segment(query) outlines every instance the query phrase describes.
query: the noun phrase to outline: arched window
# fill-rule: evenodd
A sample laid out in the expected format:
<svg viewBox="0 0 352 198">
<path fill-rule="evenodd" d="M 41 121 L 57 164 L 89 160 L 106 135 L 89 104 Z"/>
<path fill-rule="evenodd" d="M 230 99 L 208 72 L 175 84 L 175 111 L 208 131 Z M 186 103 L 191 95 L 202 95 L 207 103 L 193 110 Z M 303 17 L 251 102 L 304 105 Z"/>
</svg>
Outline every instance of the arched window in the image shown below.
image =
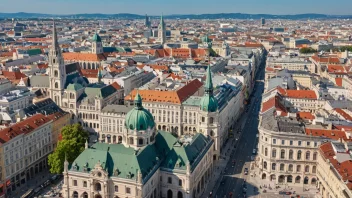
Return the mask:
<svg viewBox="0 0 352 198">
<path fill-rule="evenodd" d="M 297 153 L 297 160 L 301 160 L 301 155 L 302 153 L 300 149 Z"/>
<path fill-rule="evenodd" d="M 101 191 L 101 184 L 100 183 L 96 183 L 95 186 L 95 190 L 97 191 Z"/>
<path fill-rule="evenodd" d="M 58 82 L 55 82 L 55 88 L 56 88 L 60 87 L 58 86 Z"/>
<path fill-rule="evenodd" d="M 298 175 L 295 179 L 295 183 L 300 183 L 300 181 L 301 177 L 299 176 Z"/>
<path fill-rule="evenodd" d="M 307 151 L 306 154 L 306 160 L 310 160 L 310 151 Z"/>
<path fill-rule="evenodd" d="M 311 183 L 313 185 L 315 185 L 317 180 L 314 178 L 312 178 Z"/>
<path fill-rule="evenodd" d="M 88 193 L 86 192 L 84 192 L 81 197 L 84 198 L 88 198 Z"/>
<path fill-rule="evenodd" d="M 272 157 L 275 158 L 276 158 L 276 149 L 273 149 L 272 152 Z"/>
<path fill-rule="evenodd" d="M 210 117 L 209 122 L 211 124 L 213 124 L 214 120 L 214 118 L 212 117 Z"/>
<path fill-rule="evenodd" d="M 73 194 L 73 198 L 78 198 L 78 192 L 74 191 Z"/>
<path fill-rule="evenodd" d="M 177 198 L 183 198 L 183 193 L 179 191 L 178 192 Z"/>
<path fill-rule="evenodd" d="M 141 145 L 145 144 L 144 143 L 144 140 L 141 138 L 138 139 L 138 144 Z"/>
<path fill-rule="evenodd" d="M 313 166 L 312 169 L 312 173 L 316 173 L 316 166 Z"/>
<path fill-rule="evenodd" d="M 294 165 L 290 164 L 289 165 L 288 171 L 293 171 L 293 166 Z"/>
<path fill-rule="evenodd" d="M 210 132 L 210 136 L 213 137 L 214 135 L 214 131 L 212 129 Z"/>
<path fill-rule="evenodd" d="M 317 152 L 314 152 L 313 155 L 313 160 L 317 160 Z"/>
<path fill-rule="evenodd" d="M 289 150 L 289 159 L 293 159 L 293 150 Z"/>
<path fill-rule="evenodd" d="M 272 166 L 272 170 L 276 170 L 276 163 L 273 163 Z"/>
<path fill-rule="evenodd" d="M 284 164 L 280 164 L 280 171 L 284 171 L 285 164 L 284 166 Z"/>
<path fill-rule="evenodd" d="M 267 162 L 265 160 L 264 165 L 264 169 L 267 169 Z"/>
<path fill-rule="evenodd" d="M 309 179 L 310 178 L 306 177 L 304 179 L 304 184 L 308 184 Z"/>
<path fill-rule="evenodd" d="M 292 175 L 289 175 L 287 178 L 287 183 L 292 183 Z"/>
<path fill-rule="evenodd" d="M 171 190 L 169 189 L 167 193 L 167 198 L 173 198 L 173 194 Z"/>
<path fill-rule="evenodd" d="M 58 77 L 58 71 L 56 69 L 54 72 L 54 76 L 57 77 Z"/>
<path fill-rule="evenodd" d="M 296 170 L 298 172 L 302 171 L 301 170 L 301 165 L 297 165 Z"/>
<path fill-rule="evenodd" d="M 285 150 L 283 148 L 281 151 L 280 157 L 281 159 L 285 159 Z"/>
<path fill-rule="evenodd" d="M 305 171 L 306 173 L 309 172 L 309 165 L 305 166 Z"/>
</svg>

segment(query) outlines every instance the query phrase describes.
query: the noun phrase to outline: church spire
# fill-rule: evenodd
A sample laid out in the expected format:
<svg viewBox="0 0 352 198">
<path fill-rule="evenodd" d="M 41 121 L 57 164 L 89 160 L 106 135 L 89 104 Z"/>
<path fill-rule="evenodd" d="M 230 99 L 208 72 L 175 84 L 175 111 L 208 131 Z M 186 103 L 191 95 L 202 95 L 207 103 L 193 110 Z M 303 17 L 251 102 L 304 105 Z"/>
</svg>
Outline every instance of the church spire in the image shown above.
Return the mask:
<svg viewBox="0 0 352 198">
<path fill-rule="evenodd" d="M 102 75 L 101 70 L 102 69 L 98 68 L 98 73 L 97 76 L 99 85 L 100 84 L 102 83 Z"/>
<path fill-rule="evenodd" d="M 211 95 L 213 95 L 213 84 L 212 79 L 210 65 L 210 61 L 207 69 L 206 81 L 205 86 L 205 93 Z"/>
<path fill-rule="evenodd" d="M 134 100 L 134 104 L 136 109 L 142 109 L 142 99 L 138 91 L 138 89 Z"/>
<path fill-rule="evenodd" d="M 52 38 L 53 36 L 52 43 L 52 48 L 58 50 L 59 48 L 58 40 L 57 35 L 55 20 L 53 20 L 53 33 Z"/>
</svg>

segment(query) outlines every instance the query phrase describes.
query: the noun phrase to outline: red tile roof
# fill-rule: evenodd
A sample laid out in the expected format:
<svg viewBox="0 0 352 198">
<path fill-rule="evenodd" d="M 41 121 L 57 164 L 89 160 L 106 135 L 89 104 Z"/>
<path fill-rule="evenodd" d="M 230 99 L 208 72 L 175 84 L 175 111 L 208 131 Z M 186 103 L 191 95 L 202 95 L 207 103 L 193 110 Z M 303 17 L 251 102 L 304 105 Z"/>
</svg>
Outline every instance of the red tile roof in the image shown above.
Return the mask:
<svg viewBox="0 0 352 198">
<path fill-rule="evenodd" d="M 4 129 L 0 130 L 0 145 L 9 141 L 13 138 L 19 135 L 23 134 L 27 134 L 33 131 L 37 128 L 51 121 L 51 120 L 42 114 L 37 114 L 30 117 L 23 121 L 11 126 Z"/>
<path fill-rule="evenodd" d="M 315 117 L 312 113 L 308 112 L 299 112 L 298 111 L 297 116 L 302 119 L 311 120 L 315 119 Z"/>
<path fill-rule="evenodd" d="M 195 79 L 196 80 L 190 81 L 190 82 L 179 89 L 174 91 L 169 91 L 149 90 L 138 90 L 138 92 L 141 96 L 144 102 L 160 102 L 171 103 L 180 104 L 183 102 L 195 93 L 203 85 L 199 80 Z M 130 94 L 125 97 L 125 101 L 133 100 L 137 92 L 136 90 L 133 90 Z"/>
<path fill-rule="evenodd" d="M 262 108 L 261 112 L 263 113 L 273 108 L 275 108 L 275 110 L 280 111 L 281 111 L 283 116 L 286 115 L 287 115 L 287 111 L 283 104 L 281 102 L 281 98 L 278 96 L 277 96 L 270 98 L 270 99 L 262 104 Z"/>
<path fill-rule="evenodd" d="M 351 115 L 350 115 L 343 110 L 339 108 L 336 108 L 335 111 L 343 117 L 344 117 L 345 120 L 352 121 L 352 119 Z"/>
<path fill-rule="evenodd" d="M 287 90 L 280 87 L 277 88 L 277 89 L 280 94 L 285 97 L 291 98 L 306 99 L 317 99 L 317 96 L 315 92 L 311 90 Z"/>
<path fill-rule="evenodd" d="M 350 191 L 351 189 L 352 191 L 352 160 L 346 160 L 342 162 L 337 161 L 334 157 L 336 156 L 335 150 L 334 150 L 331 142 L 327 142 L 329 143 L 322 144 L 319 149 L 320 154 L 326 159 L 324 160 L 328 160 L 342 178 L 343 183 L 344 182 L 348 182 L 346 184 Z"/>
<path fill-rule="evenodd" d="M 82 75 L 88 78 L 97 78 L 98 73 L 98 69 L 81 69 L 81 71 Z"/>
<path fill-rule="evenodd" d="M 106 60 L 106 56 L 104 54 L 100 54 L 84 53 L 73 53 L 69 52 L 71 53 L 63 53 L 63 56 L 64 60 L 77 61 L 101 61 Z"/>
<path fill-rule="evenodd" d="M 120 90 L 122 87 L 116 82 L 112 83 L 111 86 L 113 86 L 116 90 Z"/>
<path fill-rule="evenodd" d="M 10 71 L 2 71 L 2 75 L 10 80 L 20 80 L 22 78 L 26 78 L 27 76 L 19 71 L 12 72 Z"/>
<path fill-rule="evenodd" d="M 346 133 L 347 132 L 339 130 L 335 130 L 317 129 L 312 129 L 306 128 L 306 135 L 309 135 L 321 137 L 326 137 L 330 139 L 337 140 L 342 139 L 346 141 L 351 141 L 352 139 L 347 138 Z"/>
<path fill-rule="evenodd" d="M 338 86 L 342 87 L 342 80 L 344 79 L 340 78 L 335 78 L 335 84 Z"/>
</svg>

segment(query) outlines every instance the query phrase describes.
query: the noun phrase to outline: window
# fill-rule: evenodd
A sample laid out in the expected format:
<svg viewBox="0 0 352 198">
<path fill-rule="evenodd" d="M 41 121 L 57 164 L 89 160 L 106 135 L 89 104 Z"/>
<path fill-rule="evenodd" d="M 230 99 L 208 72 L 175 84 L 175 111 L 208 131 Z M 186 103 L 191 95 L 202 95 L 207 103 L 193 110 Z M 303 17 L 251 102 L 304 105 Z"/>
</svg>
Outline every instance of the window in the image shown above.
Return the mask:
<svg viewBox="0 0 352 198">
<path fill-rule="evenodd" d="M 97 191 L 101 191 L 101 184 L 100 183 L 96 183 L 95 186 L 95 190 Z"/>
<path fill-rule="evenodd" d="M 182 186 L 182 181 L 183 180 L 179 179 L 179 186 Z"/>
<path fill-rule="evenodd" d="M 284 164 L 280 164 L 280 171 L 284 171 Z"/>
<path fill-rule="evenodd" d="M 313 160 L 317 160 L 317 153 L 315 153 L 317 152 L 313 153 Z"/>
<path fill-rule="evenodd" d="M 172 178 L 170 177 L 168 177 L 168 183 L 171 184 L 172 184 Z"/>
<path fill-rule="evenodd" d="M 293 171 L 293 166 L 294 165 L 290 164 L 289 165 L 288 171 Z"/>
<path fill-rule="evenodd" d="M 298 146 L 301 146 L 301 141 L 298 141 Z"/>
<path fill-rule="evenodd" d="M 283 146 L 285 144 L 285 140 L 282 140 L 281 143 Z"/>
<path fill-rule="evenodd" d="M 301 155 L 303 153 L 299 150 L 297 153 L 297 160 L 301 160 Z"/>
<path fill-rule="evenodd" d="M 276 158 L 276 149 L 273 149 L 272 152 L 272 157 L 275 158 Z"/>
<path fill-rule="evenodd" d="M 276 144 L 276 139 L 273 139 L 273 144 Z"/>
<path fill-rule="evenodd" d="M 275 170 L 276 168 L 276 163 L 273 163 L 272 166 L 272 170 Z"/>
<path fill-rule="evenodd" d="M 309 167 L 308 164 L 305 168 L 305 172 L 309 172 Z"/>
<path fill-rule="evenodd" d="M 116 184 L 114 188 L 116 193 L 117 191 L 118 193 L 118 186 Z"/>
<path fill-rule="evenodd" d="M 77 186 L 77 180 L 73 180 L 73 186 Z"/>
<path fill-rule="evenodd" d="M 317 147 L 318 143 L 316 142 L 314 142 L 314 147 Z"/>
<path fill-rule="evenodd" d="M 280 157 L 281 159 L 285 159 L 285 150 L 282 149 L 281 152 Z"/>
<path fill-rule="evenodd" d="M 268 154 L 268 150 L 269 149 L 265 148 L 265 156 L 269 155 Z"/>
<path fill-rule="evenodd" d="M 298 172 L 302 171 L 301 170 L 301 165 L 297 165 L 296 170 Z"/>
<path fill-rule="evenodd" d="M 313 166 L 312 169 L 312 173 L 316 173 L 316 166 Z"/>
<path fill-rule="evenodd" d="M 293 159 L 293 150 L 290 150 L 289 153 L 289 159 Z"/>
<path fill-rule="evenodd" d="M 267 169 L 267 162 L 265 160 L 264 165 L 264 169 Z"/>
<path fill-rule="evenodd" d="M 131 194 L 131 190 L 128 186 L 126 189 L 126 193 L 129 194 Z"/>
<path fill-rule="evenodd" d="M 83 187 L 87 187 L 87 182 L 85 181 L 83 181 Z"/>
<path fill-rule="evenodd" d="M 310 152 L 308 150 L 306 153 L 306 160 L 310 160 Z"/>
</svg>

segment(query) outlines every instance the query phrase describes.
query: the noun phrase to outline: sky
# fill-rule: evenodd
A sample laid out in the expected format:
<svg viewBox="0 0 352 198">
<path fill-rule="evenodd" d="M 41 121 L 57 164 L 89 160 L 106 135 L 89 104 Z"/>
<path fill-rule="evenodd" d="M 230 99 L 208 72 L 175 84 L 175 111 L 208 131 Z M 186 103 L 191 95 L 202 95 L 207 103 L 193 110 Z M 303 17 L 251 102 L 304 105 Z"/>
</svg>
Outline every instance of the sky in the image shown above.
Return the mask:
<svg viewBox="0 0 352 198">
<path fill-rule="evenodd" d="M 347 15 L 352 15 L 352 0 L 0 0 L 0 12 L 8 13 L 21 12 L 41 13 L 50 14 L 69 14 L 92 13 L 114 14 L 121 13 L 146 14 L 151 15 L 160 15 L 162 12 L 164 15 L 175 14 L 192 14 L 215 13 L 238 13 L 261 14 L 292 14 L 313 13 L 324 14 Z"/>
</svg>

